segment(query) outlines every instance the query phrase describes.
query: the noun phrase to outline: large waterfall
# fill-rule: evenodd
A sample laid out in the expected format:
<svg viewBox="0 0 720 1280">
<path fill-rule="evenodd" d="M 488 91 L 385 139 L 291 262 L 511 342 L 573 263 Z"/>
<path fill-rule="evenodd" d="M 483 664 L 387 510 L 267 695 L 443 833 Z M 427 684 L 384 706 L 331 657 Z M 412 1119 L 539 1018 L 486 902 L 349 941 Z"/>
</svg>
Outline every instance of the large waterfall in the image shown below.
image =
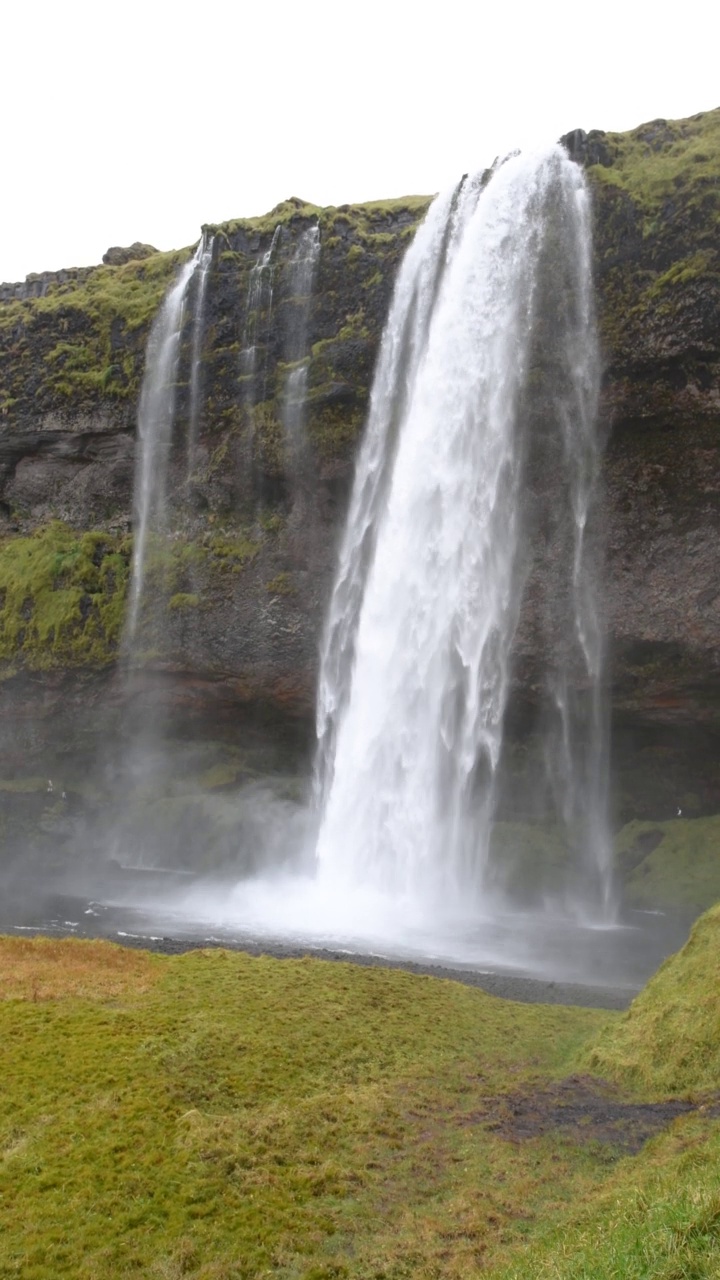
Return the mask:
<svg viewBox="0 0 720 1280">
<path fill-rule="evenodd" d="M 602 691 L 604 656 L 597 595 L 597 547 L 587 531 L 597 493 L 599 448 L 595 425 L 598 366 L 590 271 L 590 208 L 583 173 L 557 145 L 541 154 L 511 156 L 491 173 L 473 175 L 434 202 L 401 267 L 383 339 L 323 643 L 318 698 L 317 794 L 321 817 L 317 849 L 319 879 L 339 887 L 370 886 L 384 893 L 449 905 L 483 901 L 490 889 L 489 853 L 498 797 L 515 640 L 529 612 L 541 639 L 545 783 L 569 846 L 581 866 L 584 891 L 599 915 L 610 909 L 610 862 L 605 809 L 607 754 Z M 547 595 L 539 604 L 526 596 L 539 558 Z"/>
</svg>

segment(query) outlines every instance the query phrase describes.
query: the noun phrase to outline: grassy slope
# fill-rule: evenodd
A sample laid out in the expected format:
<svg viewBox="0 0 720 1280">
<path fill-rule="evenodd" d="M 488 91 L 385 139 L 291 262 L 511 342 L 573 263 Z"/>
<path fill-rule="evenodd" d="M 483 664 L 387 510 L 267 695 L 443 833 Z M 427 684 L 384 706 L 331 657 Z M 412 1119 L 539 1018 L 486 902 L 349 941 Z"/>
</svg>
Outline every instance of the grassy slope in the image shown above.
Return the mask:
<svg viewBox="0 0 720 1280">
<path fill-rule="evenodd" d="M 593 1052 L 593 1067 L 654 1093 L 718 1085 L 717 934 L 719 912 L 702 920 L 689 947 L 663 969 L 628 1015 L 620 1017 L 585 1010 L 513 1005 L 456 984 L 381 970 L 206 951 L 168 959 L 90 942 L 0 939 L 0 1068 L 4 1085 L 0 1107 L 0 1275 L 42 1280 L 63 1275 L 101 1279 L 134 1275 L 222 1280 L 270 1275 L 301 1280 L 487 1276 L 512 1278 L 709 1277 L 720 1274 L 720 1124 L 704 1115 L 684 1117 L 631 1160 L 596 1142 L 576 1144 L 558 1132 L 512 1141 L 490 1126 L 499 1114 L 513 1114 L 513 1095 L 556 1078 Z M 650 1064 L 644 1073 L 627 1060 L 628 1027 Z M 713 1046 L 698 1073 L 686 1051 L 693 1039 Z M 658 1074 L 652 1054 L 664 1063 L 684 1034 L 674 1073 Z M 687 1014 L 687 1000 L 704 1000 L 700 1023 Z M 670 1041 L 658 1040 L 666 1007 Z"/>
<path fill-rule="evenodd" d="M 622 1079 L 640 1087 L 674 1093 L 701 1093 L 720 1088 L 720 905 L 705 913 L 695 924 L 688 941 L 680 952 L 665 962 L 628 1011 L 600 1040 L 588 1057 L 588 1065 L 595 1071 Z"/>
<path fill-rule="evenodd" d="M 624 1015 L 609 1020 L 606 1028 L 580 1055 L 579 1066 L 635 1089 L 642 1096 L 695 1096 L 699 1111 L 674 1122 L 669 1131 L 649 1143 L 638 1157 L 620 1163 L 603 1190 L 580 1204 L 576 1222 L 569 1224 L 547 1223 L 545 1239 L 537 1240 L 530 1259 L 501 1268 L 497 1275 L 505 1280 L 711 1280 L 720 1276 L 720 1123 L 717 1100 L 720 1087 L 720 907 L 715 907 L 698 920 L 684 948 L 664 964 Z"/>
<path fill-rule="evenodd" d="M 282 962 L 214 951 L 164 959 L 98 944 L 11 939 L 0 944 L 0 976 L 8 998 L 0 1004 L 2 1199 L 0 1214 L 0 1275 L 36 1280 L 52 1277 L 193 1276 L 204 1277 L 468 1275 L 504 1241 L 532 1235 L 543 1215 L 565 1212 L 578 1187 L 592 1188 L 605 1175 L 607 1156 L 579 1151 L 547 1138 L 516 1148 L 486 1129 L 477 1111 L 482 1100 L 551 1074 L 604 1018 L 596 1012 L 509 1005 L 462 986 L 399 973 L 306 961 Z"/>
<path fill-rule="evenodd" d="M 720 898 L 720 816 L 691 819 L 681 818 L 661 822 L 633 821 L 625 825 L 618 834 L 615 842 L 618 873 L 622 882 L 625 901 L 634 907 L 703 909 Z"/>
</svg>

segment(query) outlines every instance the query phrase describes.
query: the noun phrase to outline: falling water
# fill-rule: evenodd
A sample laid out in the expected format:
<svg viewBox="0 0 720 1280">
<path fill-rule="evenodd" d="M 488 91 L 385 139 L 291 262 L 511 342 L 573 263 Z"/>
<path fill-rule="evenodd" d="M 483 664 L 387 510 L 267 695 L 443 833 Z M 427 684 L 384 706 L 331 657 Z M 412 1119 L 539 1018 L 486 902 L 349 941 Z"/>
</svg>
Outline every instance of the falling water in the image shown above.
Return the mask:
<svg viewBox="0 0 720 1280">
<path fill-rule="evenodd" d="M 187 446 L 187 464 L 188 478 L 193 472 L 199 431 L 202 385 L 202 371 L 201 358 L 204 333 L 205 304 L 209 272 L 212 261 L 214 238 L 203 233 L 197 266 L 197 281 L 194 310 L 191 349 L 190 394 Z"/>
<path fill-rule="evenodd" d="M 602 700 L 603 649 L 596 597 L 594 551 L 586 531 L 597 488 L 599 449 L 595 428 L 598 364 L 590 279 L 590 211 L 582 172 L 558 146 L 539 155 L 511 157 L 490 175 L 476 175 L 434 203 L 401 268 L 381 349 L 323 643 L 318 699 L 317 791 L 321 817 L 317 854 L 319 879 L 345 886 L 361 885 L 444 904 L 482 899 L 487 890 L 488 850 L 495 809 L 511 674 L 511 656 L 534 550 L 535 531 L 526 515 L 534 454 L 533 377 L 544 330 L 551 333 L 553 377 L 542 421 L 560 477 L 570 534 L 556 606 L 560 619 L 543 657 L 556 715 L 546 751 L 560 818 L 570 827 L 586 815 L 586 843 L 601 901 L 610 899 L 603 774 L 606 752 Z"/>
<path fill-rule="evenodd" d="M 202 267 L 207 248 L 203 237 L 194 255 L 183 267 L 168 291 L 150 330 L 138 416 L 138 444 L 134 497 L 135 506 L 134 539 L 130 589 L 124 640 L 126 648 L 131 651 L 134 645 L 145 583 L 149 532 L 163 528 L 166 513 L 167 479 L 175 413 L 176 385 L 182 332 L 188 291 L 195 272 Z"/>
<path fill-rule="evenodd" d="M 249 274 L 245 313 L 245 323 L 240 361 L 241 374 L 248 380 L 249 394 L 253 403 L 255 398 L 252 383 L 256 372 L 259 331 L 263 312 L 267 312 L 267 325 L 269 326 L 272 314 L 273 286 L 273 263 L 275 251 L 281 234 L 281 225 L 277 224 L 269 248 L 252 267 Z"/>
<path fill-rule="evenodd" d="M 302 233 L 289 267 L 289 292 L 294 302 L 294 314 L 287 341 L 287 361 L 293 366 L 287 375 L 283 411 L 283 422 L 287 451 L 291 469 L 294 473 L 301 466 L 305 447 L 304 435 L 305 409 L 309 363 L 307 347 L 308 327 L 314 282 L 320 251 L 320 231 L 317 223 Z"/>
</svg>

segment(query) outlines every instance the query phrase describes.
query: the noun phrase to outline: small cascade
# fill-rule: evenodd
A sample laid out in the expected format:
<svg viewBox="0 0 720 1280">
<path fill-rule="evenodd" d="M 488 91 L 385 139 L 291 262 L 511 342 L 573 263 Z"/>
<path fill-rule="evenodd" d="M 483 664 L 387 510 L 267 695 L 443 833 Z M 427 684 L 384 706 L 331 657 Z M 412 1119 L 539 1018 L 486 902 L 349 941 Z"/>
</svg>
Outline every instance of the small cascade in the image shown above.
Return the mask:
<svg viewBox="0 0 720 1280">
<path fill-rule="evenodd" d="M 265 317 L 265 327 L 269 328 L 272 314 L 274 279 L 274 257 L 282 229 L 279 223 L 275 229 L 269 248 L 250 269 L 245 311 L 245 324 L 243 336 L 243 344 L 240 354 L 240 370 L 248 389 L 246 399 L 252 406 L 257 400 L 253 384 L 257 370 L 257 350 L 261 335 L 261 323 Z"/>
<path fill-rule="evenodd" d="M 191 350 L 189 413 L 187 443 L 187 474 L 189 480 L 193 472 L 198 438 L 202 396 L 202 367 L 201 363 L 202 347 L 205 329 L 205 304 L 208 280 L 212 259 L 215 238 L 204 232 L 201 242 L 196 274 L 197 281 L 195 295 Z"/>
<path fill-rule="evenodd" d="M 163 528 L 166 521 L 167 481 L 175 413 L 177 376 L 187 297 L 191 281 L 202 263 L 204 244 L 202 240 L 195 254 L 184 266 L 168 291 L 150 330 L 138 415 L 138 444 L 134 495 L 135 517 L 131 581 L 124 639 L 126 650 L 133 651 L 145 583 L 149 532 Z"/>
<path fill-rule="evenodd" d="M 319 880 L 349 893 L 362 886 L 432 904 L 463 906 L 488 900 L 490 842 L 498 799 L 514 640 L 534 607 L 525 589 L 539 571 L 549 574 L 557 590 L 547 596 L 549 617 L 540 655 L 548 710 L 545 743 L 547 786 L 553 791 L 555 814 L 585 867 L 584 892 L 594 911 L 610 910 L 611 896 L 605 789 L 607 746 L 603 691 L 604 651 L 599 619 L 597 538 L 588 536 L 597 494 L 600 450 L 594 423 L 599 369 L 590 277 L 590 210 L 582 172 L 559 146 L 537 155 L 513 155 L 489 174 L 476 174 L 435 201 L 400 270 L 382 343 L 323 642 L 318 696 L 316 792 L 320 815 L 317 858 Z M 533 390 L 549 370 L 541 397 Z"/>
<path fill-rule="evenodd" d="M 320 252 L 320 226 L 316 224 L 302 233 L 289 266 L 288 279 L 288 291 L 294 304 L 294 312 L 287 339 L 286 359 L 291 366 L 286 379 L 283 407 L 283 425 L 290 473 L 295 480 L 302 467 L 307 445 L 304 438 L 305 410 L 309 364 L 309 353 L 307 347 L 309 318 L 315 278 Z"/>
</svg>

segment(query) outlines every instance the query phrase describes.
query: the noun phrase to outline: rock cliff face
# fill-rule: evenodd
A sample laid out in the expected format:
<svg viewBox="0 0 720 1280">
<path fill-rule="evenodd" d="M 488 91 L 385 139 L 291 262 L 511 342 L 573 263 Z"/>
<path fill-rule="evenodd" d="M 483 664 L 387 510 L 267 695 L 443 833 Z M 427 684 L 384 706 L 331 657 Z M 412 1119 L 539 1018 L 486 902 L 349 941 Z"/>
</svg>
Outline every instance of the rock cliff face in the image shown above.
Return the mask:
<svg viewBox="0 0 720 1280">
<path fill-rule="evenodd" d="M 270 707 L 292 713 L 309 739 L 319 633 L 357 440 L 368 402 L 373 367 L 398 263 L 429 202 L 424 197 L 324 210 L 291 199 L 266 216 L 207 229 L 215 236 L 202 333 L 202 401 L 198 450 L 190 474 L 179 454 L 173 461 L 172 545 L 152 571 L 164 601 L 161 626 L 146 633 L 148 683 L 162 686 L 177 713 L 232 724 Z M 623 135 L 576 131 L 564 141 L 587 171 L 594 193 L 596 286 L 604 356 L 602 411 L 607 441 L 602 518 L 607 540 L 607 610 L 613 657 L 612 678 L 619 812 L 661 817 L 683 799 L 696 812 L 720 811 L 720 576 L 720 110 L 677 122 L 656 121 Z M 74 742 L 84 733 L 91 707 L 101 734 L 108 733 L 121 696 L 114 680 L 129 562 L 137 405 L 149 325 L 168 284 L 190 250 L 163 255 L 140 245 L 107 252 L 104 265 L 0 288 L 0 654 L 5 725 L 0 776 L 17 771 L 45 742 L 51 722 Z M 300 456 L 287 435 L 287 402 L 298 310 L 291 266 L 301 235 L 318 223 L 321 248 L 307 330 L 309 352 L 305 445 Z M 516 724 L 521 740 L 534 701 L 531 627 L 518 645 Z M 178 439 L 189 415 L 190 313 L 183 339 L 177 402 Z M 250 275 L 274 244 L 259 301 Z M 242 357 L 252 344 L 252 368 Z"/>
</svg>

